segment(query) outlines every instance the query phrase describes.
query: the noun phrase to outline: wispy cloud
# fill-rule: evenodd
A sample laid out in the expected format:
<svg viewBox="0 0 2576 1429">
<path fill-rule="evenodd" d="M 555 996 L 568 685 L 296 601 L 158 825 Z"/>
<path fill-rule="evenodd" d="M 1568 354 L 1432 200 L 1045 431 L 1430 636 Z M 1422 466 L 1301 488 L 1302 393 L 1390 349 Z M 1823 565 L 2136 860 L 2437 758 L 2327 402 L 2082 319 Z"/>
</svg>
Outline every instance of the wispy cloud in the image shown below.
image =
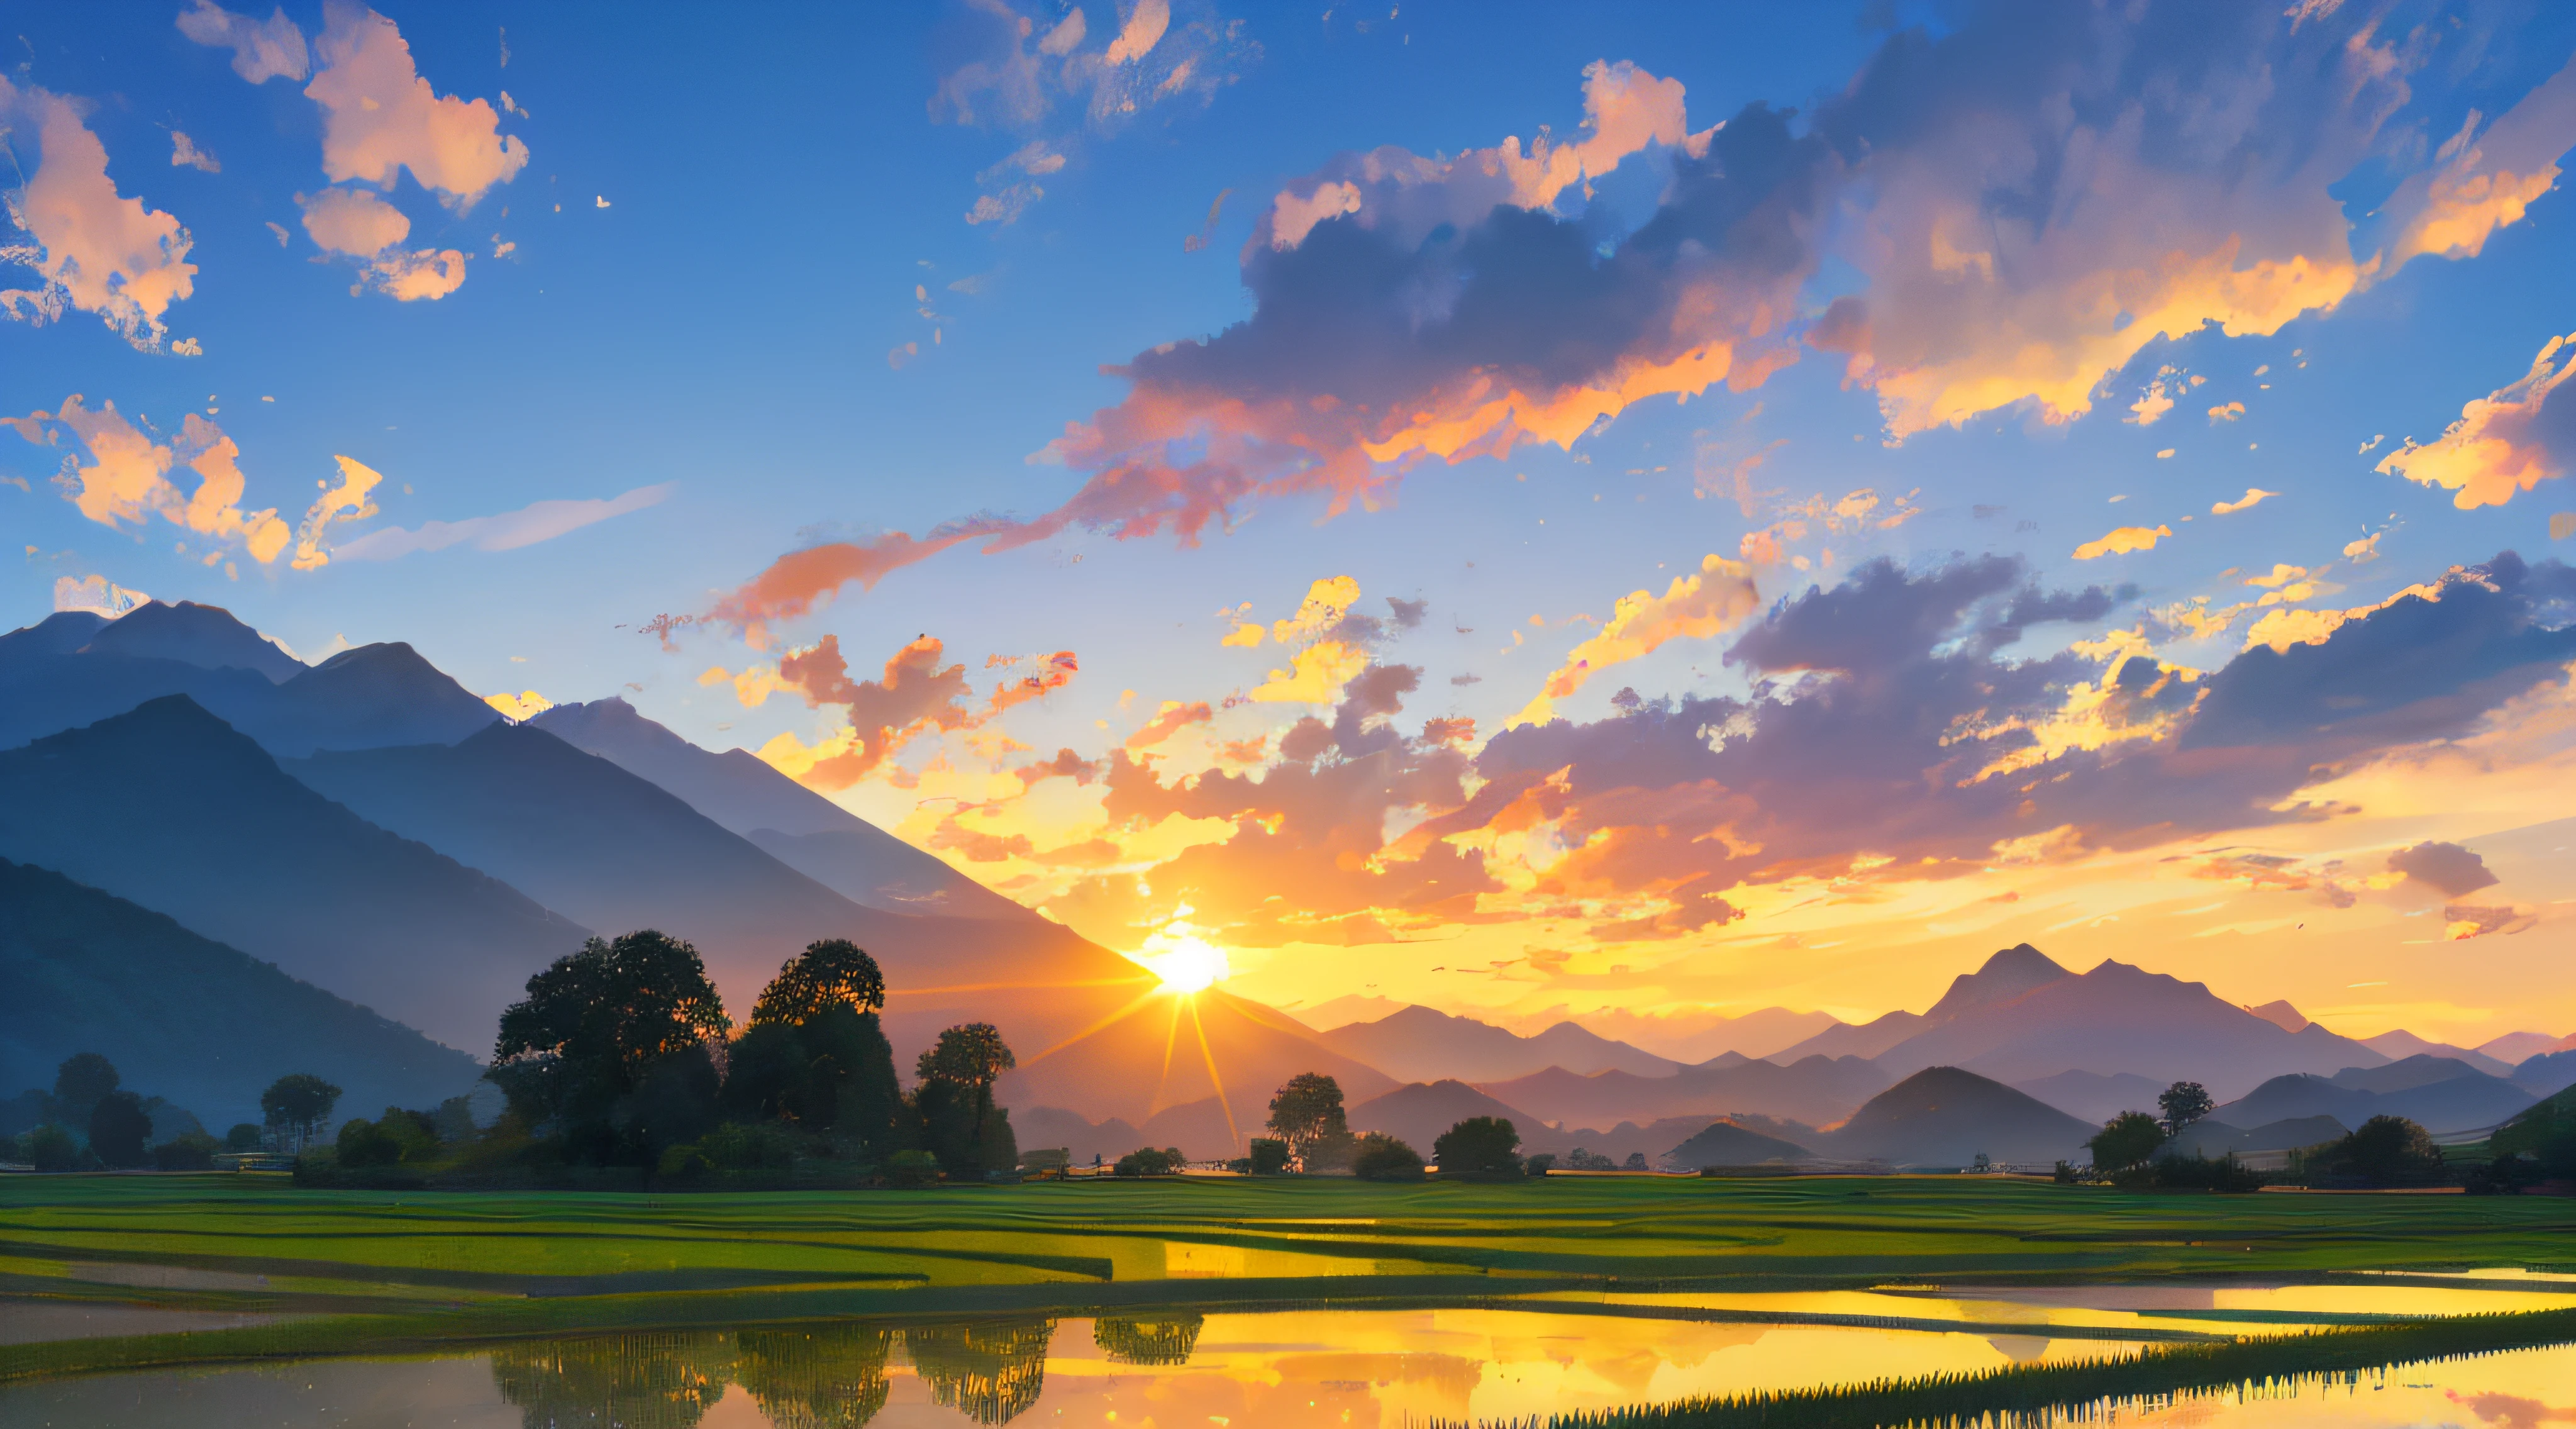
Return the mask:
<svg viewBox="0 0 2576 1429">
<path fill-rule="evenodd" d="M 432 521 L 415 528 L 388 527 L 372 531 L 336 547 L 333 554 L 345 560 L 391 560 L 417 552 L 440 550 L 462 544 L 484 551 L 507 551 L 546 541 L 593 524 L 661 503 L 677 489 L 674 481 L 634 489 L 613 498 L 546 500 L 514 511 L 450 522 Z"/>
</svg>

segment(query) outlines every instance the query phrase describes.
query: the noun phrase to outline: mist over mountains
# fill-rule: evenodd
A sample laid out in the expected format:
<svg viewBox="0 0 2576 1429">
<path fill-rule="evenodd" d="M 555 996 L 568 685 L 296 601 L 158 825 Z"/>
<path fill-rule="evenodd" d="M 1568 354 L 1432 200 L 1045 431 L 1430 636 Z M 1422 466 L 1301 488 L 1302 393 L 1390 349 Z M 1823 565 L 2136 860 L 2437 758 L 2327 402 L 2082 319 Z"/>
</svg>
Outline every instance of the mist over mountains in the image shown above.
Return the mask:
<svg viewBox="0 0 2576 1429">
<path fill-rule="evenodd" d="M 2168 1081 L 2203 1082 L 2231 1128 L 2406 1114 L 2440 1133 L 2488 1126 L 2576 1078 L 2576 1039 L 2520 1032 L 2472 1050 L 2392 1031 L 2364 1042 L 2337 1036 L 2283 1003 L 2245 1009 L 2195 984 L 2111 960 L 2078 973 L 2025 943 L 1960 974 L 1934 1006 L 1853 1025 L 1775 1007 L 1728 1018 L 1579 1013 L 1524 1034 L 1454 1013 L 1351 996 L 1312 1011 L 1320 1027 L 1218 988 L 1172 997 L 1139 964 L 1042 917 L 798 784 L 745 750 L 702 750 L 615 698 L 557 707 L 515 724 L 399 642 L 351 648 L 309 667 L 214 606 L 150 604 L 114 621 L 74 611 L 0 637 L 0 1089 L 39 1082 L 71 1050 L 97 1050 L 212 1121 L 232 1115 L 290 1060 L 348 1086 L 353 1107 L 434 1102 L 463 1088 L 529 976 L 591 937 L 651 927 L 694 942 L 738 1017 L 778 965 L 816 938 L 849 938 L 877 958 L 890 986 L 884 1025 L 900 1064 L 956 1022 L 994 1021 L 1020 1056 L 998 1092 L 1021 1115 L 1023 1144 L 1131 1150 L 1139 1141 L 1229 1155 L 1260 1128 L 1271 1088 L 1305 1070 L 1333 1075 L 1351 1103 L 1354 1127 L 1427 1142 L 1463 1115 L 1508 1115 L 1530 1149 L 1722 1165 L 1729 1156 L 1931 1164 L 2054 1159 L 2117 1111 L 2148 1109 Z"/>
</svg>

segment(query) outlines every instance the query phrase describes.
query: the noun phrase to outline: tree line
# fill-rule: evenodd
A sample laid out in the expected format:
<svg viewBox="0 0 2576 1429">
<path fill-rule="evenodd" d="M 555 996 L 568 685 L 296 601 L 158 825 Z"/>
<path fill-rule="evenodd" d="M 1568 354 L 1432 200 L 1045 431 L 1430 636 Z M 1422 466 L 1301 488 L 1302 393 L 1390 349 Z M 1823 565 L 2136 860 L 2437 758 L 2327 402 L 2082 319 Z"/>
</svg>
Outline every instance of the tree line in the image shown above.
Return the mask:
<svg viewBox="0 0 2576 1429">
<path fill-rule="evenodd" d="M 278 1079 L 262 1094 L 263 1123 L 237 1123 L 218 1141 L 191 1113 L 159 1096 L 147 1096 L 123 1086 L 121 1073 L 105 1055 L 93 1051 L 77 1053 L 59 1064 L 51 1091 L 31 1090 L 5 1105 L 25 1130 L 0 1137 L 0 1159 L 46 1171 L 157 1169 L 162 1170 L 209 1170 L 223 1153 L 294 1152 L 326 1121 L 341 1090 L 310 1074 L 289 1074 Z M 464 1098 L 445 1111 L 450 1121 L 464 1115 Z"/>
<path fill-rule="evenodd" d="M 2187 1128 L 2208 1118 L 2215 1107 L 2211 1096 L 2199 1082 L 2176 1081 L 2157 1097 L 2161 1116 L 2129 1109 L 2108 1120 L 2085 1144 L 2092 1157 L 2090 1176 L 2066 1162 L 2057 1163 L 2056 1179 L 2066 1184 L 2090 1178 L 2129 1188 L 2242 1192 L 2258 1190 L 2273 1178 L 2243 1165 L 2231 1149 L 2215 1159 L 2198 1150 L 2185 1157 L 2174 1148 Z M 2444 1153 L 2422 1126 L 2403 1117 L 2379 1114 L 2339 1139 L 2291 1151 L 2282 1178 L 2321 1186 L 2395 1187 L 2443 1184 L 2455 1179 L 2446 1165 Z"/>
</svg>

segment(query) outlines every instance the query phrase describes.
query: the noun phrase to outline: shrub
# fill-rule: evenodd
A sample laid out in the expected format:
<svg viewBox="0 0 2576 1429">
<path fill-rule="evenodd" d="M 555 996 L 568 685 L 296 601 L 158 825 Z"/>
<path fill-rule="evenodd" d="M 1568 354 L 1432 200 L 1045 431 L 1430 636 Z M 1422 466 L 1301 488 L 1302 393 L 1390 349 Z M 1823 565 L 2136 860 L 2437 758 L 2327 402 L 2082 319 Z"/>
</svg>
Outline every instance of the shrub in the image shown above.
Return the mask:
<svg viewBox="0 0 2576 1429">
<path fill-rule="evenodd" d="M 1354 1174 L 1363 1179 L 1378 1181 L 1416 1181 L 1421 1177 L 1424 1165 L 1422 1158 L 1411 1146 L 1396 1138 L 1373 1132 L 1360 1137 L 1351 1163 Z"/>
<path fill-rule="evenodd" d="M 1552 1153 L 1541 1153 L 1527 1157 L 1523 1165 L 1527 1175 L 1534 1177 L 1543 1177 L 1553 1168 L 1556 1158 Z"/>
<path fill-rule="evenodd" d="M 1165 1176 L 1176 1174 L 1185 1160 L 1177 1148 L 1156 1149 L 1147 1146 L 1120 1158 L 1113 1168 L 1115 1175 L 1122 1177 Z"/>
<path fill-rule="evenodd" d="M 68 1129 L 57 1123 L 47 1123 L 28 1132 L 20 1140 L 21 1152 L 25 1160 L 40 1171 L 66 1171 L 80 1169 L 87 1160 L 87 1155 Z"/>
<path fill-rule="evenodd" d="M 2189 1158 L 2174 1156 L 2157 1158 L 2146 1164 L 2117 1173 L 2113 1178 L 2114 1184 L 2124 1188 L 2171 1191 L 2192 1190 L 2237 1194 L 2259 1191 L 2266 1177 L 2244 1166 L 2233 1154 L 2214 1160 L 2200 1154 Z"/>
<path fill-rule="evenodd" d="M 890 1182 L 897 1187 L 916 1188 L 936 1186 L 940 1180 L 940 1165 L 937 1157 L 930 1152 L 919 1150 L 904 1150 L 896 1153 L 887 1161 L 886 1170 Z"/>
<path fill-rule="evenodd" d="M 2065 1185 L 2079 1184 L 2081 1178 L 2077 1168 L 2067 1160 L 2058 1160 L 2054 1167 L 2053 1178 L 2056 1184 Z"/>
<path fill-rule="evenodd" d="M 1619 1169 L 1618 1163 L 1609 1156 L 1598 1154 L 1578 1146 L 1569 1155 L 1567 1164 L 1569 1169 L 1581 1171 L 1614 1171 Z"/>
<path fill-rule="evenodd" d="M 1246 1169 L 1252 1175 L 1279 1175 L 1287 1170 L 1290 1158 L 1290 1144 L 1282 1138 L 1254 1138 L 1250 1143 Z"/>
<path fill-rule="evenodd" d="M 201 1132 L 185 1133 L 152 1149 L 156 1169 L 167 1171 L 198 1171 L 213 1169 L 212 1155 L 219 1145 L 214 1139 Z"/>
<path fill-rule="evenodd" d="M 657 1162 L 656 1173 L 659 1178 L 675 1181 L 693 1181 L 712 1173 L 717 1169 L 715 1162 L 699 1144 L 681 1144 L 666 1148 Z"/>
<path fill-rule="evenodd" d="M 795 1147 L 792 1137 L 782 1129 L 772 1126 L 727 1123 L 703 1137 L 698 1144 L 717 1167 L 728 1170 L 786 1170 L 792 1165 Z"/>
<path fill-rule="evenodd" d="M 1481 1115 L 1459 1121 L 1435 1140 L 1435 1155 L 1443 1175 L 1490 1177 L 1518 1177 L 1521 1173 L 1521 1162 L 1516 1153 L 1520 1138 L 1511 1120 Z"/>
<path fill-rule="evenodd" d="M 2119 1172 L 2146 1162 L 2167 1138 L 2164 1129 L 2155 1117 L 2136 1111 L 2124 1111 L 2104 1124 L 2103 1129 L 2086 1143 L 2097 1169 L 2105 1173 Z"/>
<path fill-rule="evenodd" d="M 136 1093 L 115 1090 L 99 1098 L 87 1118 L 91 1151 L 104 1165 L 121 1168 L 145 1165 L 149 1156 L 145 1147 L 150 1133 L 150 1120 Z"/>
<path fill-rule="evenodd" d="M 243 1153 L 260 1151 L 264 1143 L 264 1131 L 258 1124 L 244 1122 L 233 1125 L 224 1138 L 223 1149 L 229 1152 Z"/>
<path fill-rule="evenodd" d="M 2377 1186 L 2428 1185 L 2446 1178 L 2442 1152 L 2422 1126 L 2401 1116 L 2376 1115 L 2343 1139 L 2311 1152 L 2305 1164 L 2311 1178 L 2327 1181 L 2354 1181 Z"/>
</svg>

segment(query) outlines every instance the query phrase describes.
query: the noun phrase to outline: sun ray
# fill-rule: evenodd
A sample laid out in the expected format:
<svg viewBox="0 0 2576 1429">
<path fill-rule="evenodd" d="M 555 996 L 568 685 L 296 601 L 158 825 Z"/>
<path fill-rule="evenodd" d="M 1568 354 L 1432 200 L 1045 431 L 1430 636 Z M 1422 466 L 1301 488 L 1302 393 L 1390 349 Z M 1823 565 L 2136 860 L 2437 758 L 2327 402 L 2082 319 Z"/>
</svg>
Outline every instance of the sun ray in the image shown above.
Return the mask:
<svg viewBox="0 0 2576 1429">
<path fill-rule="evenodd" d="M 1181 1008 L 1176 997 L 1169 1024 L 1161 1074 L 1150 1106 L 1156 1111 L 1162 1109 L 1162 1096 L 1168 1084 L 1172 1057 L 1177 1037 L 1177 1030 Z"/>
<path fill-rule="evenodd" d="M 1192 1021 L 1206 1067 L 1229 1129 L 1230 1144 L 1239 1149 L 1243 1146 L 1242 1138 L 1230 1108 L 1230 1103 L 1218 1072 L 1198 1008 L 1196 994 L 1186 996 Z"/>
<path fill-rule="evenodd" d="M 1089 1026 L 1024 1061 L 1023 1066 L 1032 1065 L 1108 1028 L 1139 1010 L 1161 990 L 1158 986 L 1146 990 L 1128 1003 L 1106 1015 Z"/>
<path fill-rule="evenodd" d="M 1068 982 L 1000 982 L 920 988 L 889 988 L 886 996 L 945 994 L 965 992 L 1130 986 L 1140 982 L 1154 981 L 1150 973 L 1141 973 L 1135 978 L 1102 979 Z"/>
</svg>

